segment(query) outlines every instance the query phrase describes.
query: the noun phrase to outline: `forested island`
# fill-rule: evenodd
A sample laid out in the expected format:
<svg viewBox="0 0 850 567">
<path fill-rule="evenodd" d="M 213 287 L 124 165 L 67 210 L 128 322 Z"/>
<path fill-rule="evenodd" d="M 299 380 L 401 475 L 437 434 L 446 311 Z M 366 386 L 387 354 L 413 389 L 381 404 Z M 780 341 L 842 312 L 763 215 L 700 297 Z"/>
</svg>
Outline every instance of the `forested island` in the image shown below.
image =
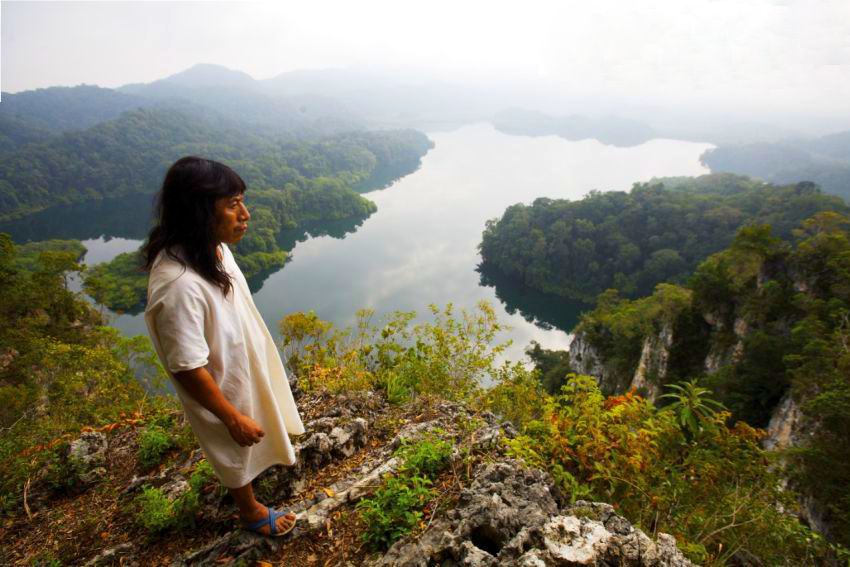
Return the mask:
<svg viewBox="0 0 850 567">
<path fill-rule="evenodd" d="M 750 222 L 769 223 L 780 237 L 787 237 L 805 219 L 820 211 L 846 212 L 850 210 L 841 198 L 825 195 L 812 183 L 778 186 L 732 174 L 713 174 L 692 178 L 664 178 L 635 184 L 630 192 L 591 192 L 579 202 L 539 197 L 531 205 L 519 204 L 508 207 L 500 219 L 488 221 L 479 246 L 483 263 L 537 290 L 591 303 L 598 294 L 609 288 L 617 288 L 622 294 L 633 297 L 651 292 L 657 283 L 666 281 L 683 282 L 701 260 L 729 245 L 740 227 Z"/>
</svg>

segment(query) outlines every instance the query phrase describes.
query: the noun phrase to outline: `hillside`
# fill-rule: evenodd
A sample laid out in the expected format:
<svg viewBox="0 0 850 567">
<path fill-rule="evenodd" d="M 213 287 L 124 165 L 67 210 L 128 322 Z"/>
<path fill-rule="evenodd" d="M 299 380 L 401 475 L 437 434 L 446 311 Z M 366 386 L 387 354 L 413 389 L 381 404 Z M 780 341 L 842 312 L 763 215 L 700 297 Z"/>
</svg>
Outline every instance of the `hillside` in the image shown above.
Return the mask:
<svg viewBox="0 0 850 567">
<path fill-rule="evenodd" d="M 703 261 L 685 287 L 661 283 L 652 295 L 634 300 L 623 299 L 612 289 L 599 297 L 596 309 L 582 317 L 566 363 L 574 371 L 594 375 L 605 393 L 637 392 L 661 404 L 667 402 L 661 395 L 685 380 L 702 387 L 730 410 L 733 419 L 770 430 L 765 446 L 787 450 L 787 472 L 792 486 L 805 495 L 803 513 L 809 524 L 844 545 L 850 544 L 846 487 L 850 481 L 847 402 L 848 390 L 847 320 L 850 307 L 847 282 L 850 271 L 850 246 L 846 217 L 827 211 L 807 220 L 788 243 L 774 236 L 767 225 L 742 228 L 731 246 Z M 553 379 L 549 388 L 558 389 L 561 382 Z"/>
<path fill-rule="evenodd" d="M 261 500 L 294 509 L 300 515 L 297 530 L 281 540 L 265 539 L 235 528 L 233 503 L 216 482 L 174 397 L 160 394 L 165 377 L 144 337 L 128 339 L 105 327 L 92 307 L 64 288 L 64 273 L 74 267 L 74 251 L 64 243 L 40 252 L 32 269 L 18 263 L 16 246 L 0 234 L 0 362 L 0 502 L 4 519 L 0 533 L 0 559 L 5 564 L 248 564 L 255 560 L 315 564 L 424 565 L 445 561 L 471 565 L 586 564 L 662 565 L 733 564 L 754 557 L 771 565 L 822 562 L 839 553 L 788 513 L 797 509 L 791 492 L 781 490 L 758 431 L 743 424 L 729 425 L 727 412 L 701 411 L 698 418 L 686 420 L 687 399 L 662 409 L 635 395 L 604 397 L 591 377 L 571 375 L 557 397 L 541 389 L 540 374 L 517 362 L 496 366 L 495 358 L 507 345 L 493 342 L 503 327 L 486 301 L 470 312 L 431 306 L 431 320 L 411 325 L 416 313 L 395 312 L 388 320 L 373 321 L 373 310 L 359 310 L 354 328 L 338 330 L 312 313 L 288 313 L 280 323 L 290 380 L 307 432 L 295 440 L 299 457 L 294 467 L 271 467 L 255 484 Z M 493 389 L 479 386 L 485 374 L 496 379 Z"/>
<path fill-rule="evenodd" d="M 3 93 L 0 108 L 0 123 L 10 120 L 15 120 L 32 128 L 36 128 L 54 134 L 69 131 L 87 129 L 101 122 L 115 118 L 127 111 L 150 105 L 151 102 L 139 97 L 92 85 L 82 85 L 74 87 L 53 87 L 15 93 Z"/>
</svg>

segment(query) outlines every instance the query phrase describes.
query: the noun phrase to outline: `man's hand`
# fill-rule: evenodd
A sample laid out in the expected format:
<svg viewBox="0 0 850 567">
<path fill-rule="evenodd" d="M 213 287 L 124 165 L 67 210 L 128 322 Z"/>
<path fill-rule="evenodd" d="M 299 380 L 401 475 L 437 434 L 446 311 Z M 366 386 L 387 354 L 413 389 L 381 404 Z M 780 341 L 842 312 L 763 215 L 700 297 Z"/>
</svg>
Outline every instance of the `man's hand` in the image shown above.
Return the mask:
<svg viewBox="0 0 850 567">
<path fill-rule="evenodd" d="M 249 446 L 259 442 L 265 433 L 259 425 L 252 419 L 245 415 L 239 414 L 226 424 L 231 436 L 240 446 Z"/>
<path fill-rule="evenodd" d="M 231 436 L 240 446 L 249 446 L 259 442 L 265 434 L 259 425 L 251 418 L 240 413 L 224 396 L 213 378 L 204 367 L 181 372 L 174 374 L 179 383 L 186 389 L 190 396 L 215 415 L 226 425 Z"/>
</svg>

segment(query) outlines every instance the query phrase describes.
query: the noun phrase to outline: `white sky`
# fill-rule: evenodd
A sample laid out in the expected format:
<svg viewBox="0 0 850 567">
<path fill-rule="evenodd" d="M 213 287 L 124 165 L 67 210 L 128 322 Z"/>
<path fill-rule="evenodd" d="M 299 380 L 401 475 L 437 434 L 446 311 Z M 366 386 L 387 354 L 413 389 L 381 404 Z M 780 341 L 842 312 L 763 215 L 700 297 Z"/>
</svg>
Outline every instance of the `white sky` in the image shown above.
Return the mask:
<svg viewBox="0 0 850 567">
<path fill-rule="evenodd" d="M 850 0 L 569 0 L 508 2 L 467 0 L 430 1 L 305 0 L 298 2 L 2 2 L 2 90 L 11 92 L 55 85 L 95 84 L 108 87 L 159 79 L 199 63 L 215 63 L 246 72 L 259 80 L 293 69 L 361 66 L 430 71 L 447 80 L 472 81 L 496 78 L 519 84 L 537 77 L 558 84 L 566 92 L 586 96 L 622 96 L 639 102 L 703 104 L 848 115 L 850 106 Z"/>
</svg>

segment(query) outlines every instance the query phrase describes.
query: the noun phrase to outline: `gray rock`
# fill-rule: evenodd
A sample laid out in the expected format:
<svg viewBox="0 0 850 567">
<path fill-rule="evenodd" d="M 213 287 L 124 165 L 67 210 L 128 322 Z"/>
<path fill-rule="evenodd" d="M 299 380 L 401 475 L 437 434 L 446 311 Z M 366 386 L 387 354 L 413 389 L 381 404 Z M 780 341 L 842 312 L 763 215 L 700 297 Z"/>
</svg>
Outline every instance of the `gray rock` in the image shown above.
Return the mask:
<svg viewBox="0 0 850 567">
<path fill-rule="evenodd" d="M 85 484 L 91 484 L 102 479 L 106 473 L 104 466 L 106 462 L 106 454 L 108 443 L 106 435 L 101 432 L 82 432 L 79 438 L 71 442 L 67 455 L 68 459 L 75 463 L 80 480 Z"/>
<path fill-rule="evenodd" d="M 596 566 L 621 565 L 663 567 L 686 567 L 692 564 L 676 549 L 674 538 L 662 534 L 656 543 L 615 512 L 609 504 L 578 502 L 573 506 L 567 506 L 565 498 L 547 473 L 536 469 L 529 469 L 511 458 L 498 462 L 479 466 L 472 486 L 461 493 L 457 506 L 435 521 L 429 529 L 415 539 L 408 537 L 397 542 L 373 566 L 425 567 L 429 565 L 508 566 L 591 565 Z"/>
</svg>

